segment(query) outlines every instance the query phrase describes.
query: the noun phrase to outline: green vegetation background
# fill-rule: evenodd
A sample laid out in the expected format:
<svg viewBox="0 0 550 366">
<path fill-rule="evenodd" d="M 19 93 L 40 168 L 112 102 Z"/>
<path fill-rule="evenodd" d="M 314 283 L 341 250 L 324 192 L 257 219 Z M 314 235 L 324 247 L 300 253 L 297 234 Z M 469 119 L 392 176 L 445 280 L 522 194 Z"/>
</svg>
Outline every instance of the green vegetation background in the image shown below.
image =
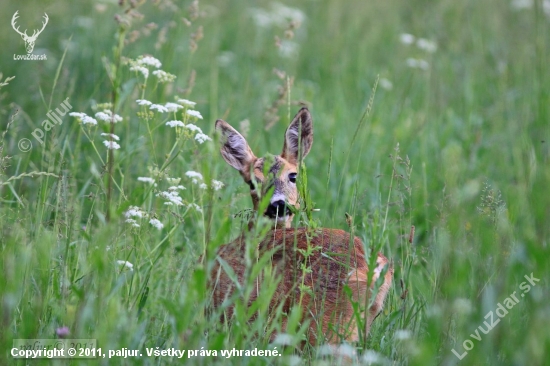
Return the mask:
<svg viewBox="0 0 550 366">
<path fill-rule="evenodd" d="M 238 129 L 249 119 L 248 141 L 257 155 L 280 152 L 285 127 L 302 102 L 309 106 L 314 118 L 315 141 L 307 161 L 309 191 L 317 209 L 314 219 L 324 227 L 349 228 L 344 213 L 352 214 L 354 232 L 371 248 L 379 248 L 396 263 L 395 281 L 385 307 L 366 341 L 354 346 L 362 364 L 375 357 L 382 364 L 439 364 L 548 365 L 550 338 L 550 222 L 550 127 L 550 17 L 548 4 L 537 0 L 521 10 L 508 1 L 484 0 L 295 1 L 285 4 L 302 12 L 305 18 L 290 40 L 284 37 L 289 22 L 260 27 L 253 15 L 277 13 L 277 5 L 267 1 L 200 1 L 196 20 L 189 11 L 190 1 L 149 1 L 135 10 L 144 16 L 128 17 L 126 41 L 140 35 L 122 48 L 117 45 L 121 24 L 114 19 L 130 6 L 112 1 L 10 1 L 4 2 L 0 16 L 0 73 L 16 77 L 0 89 L 0 131 L 14 118 L 2 142 L 0 180 L 0 354 L 6 364 L 16 363 L 9 354 L 13 338 L 55 338 L 56 329 L 67 325 L 73 338 L 96 338 L 104 350 L 125 348 L 233 349 L 270 348 L 266 314 L 247 324 L 250 316 L 243 307 L 230 327 L 204 314 L 210 297 L 205 290 L 205 272 L 212 260 L 197 265 L 200 255 L 235 236 L 243 225 L 233 215 L 250 206 L 248 189 L 236 172 L 223 162 L 214 141 L 200 145 L 188 139 L 166 169 L 169 176 L 182 178 L 185 201 L 198 203 L 204 213 L 192 210 L 170 211 L 138 177 L 151 177 L 150 168 L 164 166 L 176 135 L 158 116 L 150 123 L 157 127 L 152 142 L 134 101 L 141 96 L 139 76 L 120 65 L 116 75 L 120 85 L 116 110 L 125 120 L 115 126 L 122 147 L 114 153 L 113 179 L 122 188 L 113 187 L 111 201 L 107 201 L 107 173 L 75 118 L 65 116 L 40 145 L 30 136 L 51 110 L 68 97 L 74 111 L 92 114 L 94 105 L 111 101 L 113 87 L 106 69 L 113 67 L 117 50 L 130 59 L 148 53 L 163 62 L 162 69 L 177 76 L 173 84 L 148 85 L 145 99 L 164 104 L 177 96 L 195 101 L 204 119 L 195 123 L 212 138 L 215 119 L 223 118 Z M 296 348 L 288 345 L 282 358 L 185 358 L 189 364 L 283 364 L 324 362 L 314 347 Z M 485 321 L 484 316 L 514 292 L 531 272 L 539 281 L 480 342 L 470 336 Z M 23 42 L 10 26 L 11 16 L 18 9 L 21 29 L 39 28 L 42 14 L 48 13 L 49 23 L 37 40 L 34 54 L 47 53 L 47 61 L 15 61 L 13 54 L 25 54 Z M 138 231 L 124 223 L 124 213 L 130 205 L 140 206 L 165 224 L 160 232 L 143 220 Z M 201 190 L 184 175 L 190 169 L 226 183 L 220 191 Z M 399 41 L 403 32 L 437 42 L 433 54 Z M 139 364 L 167 364 L 172 359 L 145 357 L 124 362 Z M 425 70 L 407 66 L 407 58 L 424 59 L 430 66 Z M 98 132 L 109 132 L 102 121 L 95 137 L 100 155 L 107 157 Z M 31 152 L 21 152 L 16 145 L 22 137 L 34 143 Z M 462 355 L 467 338 L 475 345 L 460 363 L 452 348 Z M 294 49 L 287 56 L 276 45 L 276 37 Z M 266 111 L 275 104 L 278 121 L 266 120 Z M 116 264 L 123 259 L 134 265 L 132 272 Z M 373 96 L 371 112 L 361 125 L 360 120 Z M 292 79 L 290 96 L 278 94 Z M 414 243 L 408 243 L 411 225 L 415 226 Z M 19 176 L 31 172 L 48 172 L 52 175 Z M 299 340 L 299 326 L 288 332 Z M 272 69 L 276 68 L 289 77 L 279 78 Z M 196 52 L 189 47 L 195 33 Z M 149 35 L 142 31 L 153 22 Z M 204 38 L 196 37 L 201 25 Z"/>
</svg>

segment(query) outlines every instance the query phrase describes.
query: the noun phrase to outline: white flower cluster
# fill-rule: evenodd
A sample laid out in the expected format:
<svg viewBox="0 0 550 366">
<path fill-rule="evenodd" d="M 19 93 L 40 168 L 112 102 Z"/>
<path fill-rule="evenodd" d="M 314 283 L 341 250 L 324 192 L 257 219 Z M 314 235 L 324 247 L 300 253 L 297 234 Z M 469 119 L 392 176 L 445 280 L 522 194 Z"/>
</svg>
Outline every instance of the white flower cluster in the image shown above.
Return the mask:
<svg viewBox="0 0 550 366">
<path fill-rule="evenodd" d="M 430 53 L 434 53 L 437 49 L 437 44 L 433 41 L 423 38 L 418 38 L 411 34 L 404 33 L 400 35 L 400 39 L 401 43 L 407 45 L 411 45 L 415 44 L 420 50 Z M 414 68 L 422 70 L 428 70 L 430 66 L 426 60 L 419 58 L 413 58 L 411 57 L 406 59 L 406 65 L 411 68 Z"/>
<path fill-rule="evenodd" d="M 91 117 L 84 113 L 78 112 L 72 112 L 68 114 L 70 115 L 70 116 L 78 118 L 82 123 L 83 124 L 97 125 L 97 120 Z"/>
<path fill-rule="evenodd" d="M 114 123 L 121 122 L 123 119 L 120 115 L 116 114 L 113 115 L 112 111 L 108 110 L 104 110 L 103 112 L 97 112 L 95 115 L 96 119 L 103 120 L 101 121 L 109 122 L 113 121 Z"/>
</svg>

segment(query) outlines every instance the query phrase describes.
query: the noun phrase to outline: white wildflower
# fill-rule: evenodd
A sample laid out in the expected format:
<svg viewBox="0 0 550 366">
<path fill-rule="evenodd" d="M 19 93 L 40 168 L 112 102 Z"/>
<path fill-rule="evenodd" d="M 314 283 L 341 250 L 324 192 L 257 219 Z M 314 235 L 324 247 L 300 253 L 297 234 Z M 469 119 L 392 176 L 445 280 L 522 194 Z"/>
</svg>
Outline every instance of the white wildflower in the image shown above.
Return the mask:
<svg viewBox="0 0 550 366">
<path fill-rule="evenodd" d="M 196 103 L 188 100 L 186 99 L 178 99 L 177 103 L 181 104 L 183 106 L 191 108 L 195 107 Z"/>
<path fill-rule="evenodd" d="M 206 141 L 212 141 L 212 139 L 208 136 L 202 133 L 197 133 L 195 136 L 195 140 L 201 144 L 205 142 Z"/>
<path fill-rule="evenodd" d="M 170 191 L 181 190 L 185 190 L 186 188 L 184 186 L 180 185 L 176 186 L 171 186 L 167 189 Z"/>
<path fill-rule="evenodd" d="M 108 133 L 101 133 L 101 136 L 105 136 L 109 137 L 114 140 L 119 141 L 120 139 L 117 135 Z"/>
<path fill-rule="evenodd" d="M 419 38 L 416 43 L 416 46 L 421 49 L 425 51 L 430 53 L 434 53 L 437 49 L 437 46 L 435 42 L 423 38 Z"/>
<path fill-rule="evenodd" d="M 155 75 L 158 79 L 158 81 L 162 83 L 165 82 L 171 82 L 175 80 L 176 76 L 172 74 L 166 72 L 162 70 L 155 70 L 154 72 L 153 70 L 153 75 Z"/>
<path fill-rule="evenodd" d="M 220 181 L 214 180 L 212 180 L 211 184 L 213 189 L 216 191 L 219 190 L 224 187 L 224 183 Z"/>
<path fill-rule="evenodd" d="M 119 149 L 120 147 L 120 146 L 117 142 L 113 141 L 109 141 L 105 140 L 104 142 L 103 140 L 104 145 L 109 149 Z"/>
<path fill-rule="evenodd" d="M 181 178 L 171 178 L 167 177 L 165 178 L 167 182 L 171 184 L 176 184 L 177 186 L 181 180 Z"/>
<path fill-rule="evenodd" d="M 159 196 L 165 199 L 171 203 L 172 204 L 174 204 L 178 206 L 182 206 L 183 205 L 183 201 L 176 191 L 164 191 L 157 194 L 157 196 Z"/>
<path fill-rule="evenodd" d="M 195 132 L 202 133 L 202 132 L 201 128 L 193 124 L 189 123 L 189 124 L 184 125 L 185 128 L 191 131 Z"/>
<path fill-rule="evenodd" d="M 193 208 L 197 211 L 201 213 L 203 212 L 201 207 L 194 203 L 192 203 L 188 206 Z"/>
<path fill-rule="evenodd" d="M 125 221 L 125 222 L 130 224 L 134 227 L 140 227 L 140 226 L 137 222 L 136 220 L 130 218 L 126 220 Z"/>
<path fill-rule="evenodd" d="M 157 104 L 153 104 L 149 106 L 150 111 L 151 110 L 156 110 L 161 113 L 169 112 L 168 111 L 168 110 L 165 106 Z"/>
<path fill-rule="evenodd" d="M 423 70 L 427 70 L 429 67 L 429 63 L 423 59 L 407 58 L 406 62 L 407 66 L 408 66 L 412 68 L 417 68 Z"/>
<path fill-rule="evenodd" d="M 109 122 L 113 121 L 114 123 L 121 122 L 123 119 L 120 115 L 116 114 L 113 115 L 112 111 L 108 110 L 104 110 L 103 112 L 97 112 L 95 115 L 96 118 L 103 121 L 108 122 Z"/>
<path fill-rule="evenodd" d="M 165 104 L 166 109 L 167 107 L 168 112 L 177 112 L 177 110 L 183 108 L 181 105 L 175 103 L 171 103 L 169 102 Z"/>
<path fill-rule="evenodd" d="M 147 100 L 141 99 L 139 99 L 137 100 L 136 101 L 138 105 L 144 105 L 149 106 L 153 103 Z"/>
<path fill-rule="evenodd" d="M 127 268 L 131 271 L 133 271 L 133 264 L 127 261 L 121 260 L 117 260 L 117 264 L 120 265 L 121 265 Z"/>
<path fill-rule="evenodd" d="M 299 44 L 295 42 L 287 40 L 284 40 L 280 42 L 279 52 L 282 57 L 289 58 L 297 57 L 299 50 Z"/>
<path fill-rule="evenodd" d="M 209 187 L 204 183 L 200 183 L 199 186 L 200 189 L 206 189 Z"/>
<path fill-rule="evenodd" d="M 187 171 L 185 174 L 186 176 L 190 178 L 194 178 L 198 179 L 203 180 L 203 178 L 202 174 L 199 173 L 194 171 Z"/>
<path fill-rule="evenodd" d="M 82 124 L 98 125 L 97 124 L 97 120 L 89 116 L 85 115 L 82 119 L 81 117 Z"/>
<path fill-rule="evenodd" d="M 396 330 L 394 334 L 394 338 L 398 340 L 406 340 L 410 338 L 411 338 L 411 332 L 408 330 Z"/>
<path fill-rule="evenodd" d="M 130 71 L 140 72 L 144 77 L 146 79 L 147 79 L 149 75 L 149 71 L 146 67 L 137 65 L 135 65 L 130 67 Z"/>
<path fill-rule="evenodd" d="M 147 177 L 138 177 L 137 180 L 143 182 L 149 183 L 151 184 L 155 183 L 155 180 L 153 178 Z"/>
<path fill-rule="evenodd" d="M 69 116 L 75 117 L 81 119 L 82 119 L 87 116 L 85 113 L 77 112 L 71 112 L 70 111 Z"/>
<path fill-rule="evenodd" d="M 149 222 L 150 224 L 159 230 L 160 230 L 165 226 L 157 219 L 151 219 Z"/>
<path fill-rule="evenodd" d="M 393 83 L 389 80 L 385 78 L 381 78 L 379 81 L 380 87 L 386 90 L 391 90 L 393 87 Z"/>
<path fill-rule="evenodd" d="M 366 365 L 381 364 L 384 359 L 385 358 L 378 353 L 372 350 L 368 350 L 363 354 L 362 359 L 363 361 Z"/>
<path fill-rule="evenodd" d="M 139 207 L 135 206 L 130 206 L 128 210 L 124 214 L 126 218 L 135 217 L 137 217 L 141 218 L 147 215 L 146 214 L 146 213 L 142 211 Z"/>
<path fill-rule="evenodd" d="M 174 120 L 166 122 L 166 125 L 173 128 L 176 127 L 185 127 L 184 123 L 180 121 L 176 120 Z"/>
<path fill-rule="evenodd" d="M 400 34 L 400 42 L 406 45 L 410 45 L 414 43 L 415 41 L 415 36 L 414 36 L 411 34 L 406 33 L 401 33 L 403 34 Z"/>
<path fill-rule="evenodd" d="M 199 119 L 203 119 L 203 118 L 200 112 L 195 110 L 187 110 L 186 113 L 190 116 Z"/>
<path fill-rule="evenodd" d="M 161 62 L 157 59 L 151 56 L 143 56 L 139 58 L 138 57 L 137 62 L 138 64 L 143 65 L 152 66 L 158 69 L 159 68 L 162 66 Z"/>
</svg>

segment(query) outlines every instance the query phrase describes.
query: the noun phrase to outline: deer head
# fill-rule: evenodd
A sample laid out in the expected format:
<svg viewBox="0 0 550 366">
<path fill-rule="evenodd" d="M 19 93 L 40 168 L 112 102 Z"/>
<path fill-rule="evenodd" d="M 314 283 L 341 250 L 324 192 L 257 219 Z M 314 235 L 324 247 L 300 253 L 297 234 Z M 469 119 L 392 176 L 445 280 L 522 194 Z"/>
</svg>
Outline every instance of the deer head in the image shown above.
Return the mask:
<svg viewBox="0 0 550 366">
<path fill-rule="evenodd" d="M 221 153 L 225 161 L 231 166 L 239 171 L 244 180 L 250 187 L 254 208 L 257 212 L 260 199 L 264 194 L 273 190 L 269 203 L 264 215 L 279 222 L 284 223 L 285 227 L 290 227 L 293 216 L 289 206 L 298 207 L 298 192 L 296 184 L 299 165 L 301 161 L 310 151 L 313 140 L 313 127 L 311 115 L 307 108 L 302 108 L 296 115 L 286 131 L 284 141 L 283 152 L 279 155 L 260 158 L 256 157 L 248 145 L 245 138 L 225 121 L 221 120 L 216 120 L 216 128 L 222 135 Z"/>
<path fill-rule="evenodd" d="M 16 21 L 18 17 L 18 10 L 12 17 L 11 23 L 12 27 L 17 33 L 21 35 L 25 43 L 25 47 L 28 54 L 32 53 L 35 45 L 35 42 L 38 36 L 44 29 L 47 24 L 49 19 L 46 12 L 44 16 L 45 21 L 43 23 L 42 29 L 38 30 L 34 30 L 32 36 L 27 36 L 27 30 L 20 33 L 18 25 L 16 28 Z"/>
</svg>

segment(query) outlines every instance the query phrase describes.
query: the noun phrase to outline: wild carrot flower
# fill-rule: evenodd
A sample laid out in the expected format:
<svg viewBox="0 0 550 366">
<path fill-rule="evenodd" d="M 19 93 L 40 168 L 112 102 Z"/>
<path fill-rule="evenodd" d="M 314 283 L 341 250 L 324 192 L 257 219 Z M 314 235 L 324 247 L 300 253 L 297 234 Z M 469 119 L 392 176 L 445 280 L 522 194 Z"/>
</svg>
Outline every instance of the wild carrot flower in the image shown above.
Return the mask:
<svg viewBox="0 0 550 366">
<path fill-rule="evenodd" d="M 195 203 L 191 203 L 190 205 L 189 203 L 189 207 L 193 208 L 197 211 L 201 213 L 203 212 L 202 208 L 196 204 Z"/>
<path fill-rule="evenodd" d="M 151 110 L 156 110 L 161 113 L 165 113 L 169 111 L 168 110 L 165 106 L 157 104 L 153 104 L 149 106 L 150 111 Z"/>
<path fill-rule="evenodd" d="M 109 110 L 105 110 L 102 112 L 97 112 L 95 115 L 96 118 L 103 121 L 108 122 L 114 121 L 113 122 L 115 123 L 120 122 L 124 119 L 119 115 L 115 113 L 113 118 L 113 112 Z"/>
<path fill-rule="evenodd" d="M 101 136 L 105 136 L 109 137 L 114 140 L 119 141 L 120 139 L 117 135 L 108 133 L 101 133 Z"/>
<path fill-rule="evenodd" d="M 202 132 L 202 130 L 197 126 L 193 124 L 190 123 L 183 126 L 183 127 L 193 132 L 203 133 Z"/>
<path fill-rule="evenodd" d="M 400 42 L 406 45 L 410 45 L 414 43 L 415 41 L 415 36 L 414 36 L 411 34 L 406 33 L 402 33 L 400 36 Z"/>
<path fill-rule="evenodd" d="M 202 174 L 199 173 L 194 171 L 189 171 L 184 174 L 188 177 L 191 178 L 192 178 L 192 182 L 195 184 L 199 183 L 198 182 L 198 180 L 203 180 L 203 178 Z"/>
<path fill-rule="evenodd" d="M 206 141 L 212 141 L 212 139 L 208 136 L 205 134 L 201 133 L 197 133 L 195 136 L 195 140 L 201 144 L 205 142 Z"/>
<path fill-rule="evenodd" d="M 421 49 L 427 52 L 432 53 L 436 51 L 437 50 L 437 46 L 435 42 L 423 38 L 419 38 L 416 43 L 416 46 Z"/>
<path fill-rule="evenodd" d="M 412 68 L 417 68 L 423 70 L 427 70 L 429 67 L 429 63 L 423 59 L 407 58 L 406 62 L 407 66 L 408 66 Z"/>
<path fill-rule="evenodd" d="M 132 71 L 139 72 L 143 75 L 145 79 L 147 79 L 149 75 L 149 71 L 146 67 L 137 65 L 133 65 L 135 66 L 131 66 L 129 70 Z"/>
<path fill-rule="evenodd" d="M 212 188 L 216 191 L 219 190 L 224 187 L 224 183 L 220 181 L 214 180 L 212 180 L 211 184 Z"/>
<path fill-rule="evenodd" d="M 125 220 L 126 223 L 130 224 L 134 227 L 140 227 L 140 226 L 137 222 L 136 220 L 132 219 L 128 218 L 130 219 Z"/>
<path fill-rule="evenodd" d="M 183 201 L 176 191 L 164 191 L 157 194 L 157 196 L 159 196 L 169 201 L 164 204 L 174 204 L 178 206 L 182 206 L 183 205 Z"/>
<path fill-rule="evenodd" d="M 176 185 L 181 181 L 181 178 L 173 178 L 167 177 L 165 178 L 168 183 Z"/>
<path fill-rule="evenodd" d="M 133 264 L 127 261 L 121 260 L 117 260 L 117 264 L 120 265 L 125 266 L 123 267 L 130 269 L 128 270 L 133 271 Z"/>
<path fill-rule="evenodd" d="M 144 105 L 149 106 L 153 103 L 147 100 L 141 99 L 139 99 L 137 100 L 136 101 L 138 105 Z"/>
<path fill-rule="evenodd" d="M 159 82 L 163 83 L 167 82 L 171 82 L 175 80 L 176 76 L 176 75 L 171 74 L 162 70 L 155 70 L 154 72 L 153 70 L 153 75 L 155 75 L 158 79 Z"/>
<path fill-rule="evenodd" d="M 124 214 L 126 218 L 135 217 L 137 217 L 141 218 L 147 215 L 146 214 L 146 213 L 142 211 L 139 207 L 135 206 L 130 206 L 128 210 Z"/>
<path fill-rule="evenodd" d="M 143 182 L 149 183 L 151 184 L 155 183 L 155 180 L 153 178 L 147 177 L 138 177 L 137 180 Z"/>
<path fill-rule="evenodd" d="M 78 112 L 70 112 L 69 115 L 78 119 L 84 124 L 97 125 L 97 120 L 91 117 L 84 113 Z"/>
<path fill-rule="evenodd" d="M 151 219 L 149 222 L 150 224 L 159 230 L 160 230 L 165 226 L 157 219 Z"/>
<path fill-rule="evenodd" d="M 176 120 L 174 120 L 166 122 L 166 125 L 173 128 L 176 127 L 185 127 L 184 123 L 180 121 Z"/>
<path fill-rule="evenodd" d="M 103 140 L 104 145 L 109 149 L 119 149 L 120 147 L 120 146 L 117 142 L 113 141 L 109 141 L 105 140 L 104 142 Z"/>
<path fill-rule="evenodd" d="M 194 108 L 196 104 L 195 102 L 190 101 L 186 99 L 178 99 L 177 103 L 181 104 L 183 106 L 190 108 Z"/>
<path fill-rule="evenodd" d="M 187 110 L 186 113 L 190 116 L 199 119 L 203 119 L 203 118 L 200 112 L 195 110 Z"/>
<path fill-rule="evenodd" d="M 184 107 L 178 104 L 169 102 L 165 104 L 166 109 L 167 107 L 168 112 L 177 112 L 177 110 L 182 108 Z"/>
<path fill-rule="evenodd" d="M 170 191 L 181 190 L 185 190 L 186 188 L 184 186 L 180 185 L 176 186 L 171 186 L 167 189 Z"/>
<path fill-rule="evenodd" d="M 162 66 L 161 62 L 157 59 L 151 56 L 140 56 L 136 61 L 138 64 L 143 65 L 151 66 L 157 68 L 157 69 L 161 67 Z"/>
<path fill-rule="evenodd" d="M 382 88 L 386 90 L 391 90 L 393 87 L 393 83 L 389 80 L 385 78 L 381 78 L 379 82 L 379 83 L 381 87 Z"/>
</svg>

